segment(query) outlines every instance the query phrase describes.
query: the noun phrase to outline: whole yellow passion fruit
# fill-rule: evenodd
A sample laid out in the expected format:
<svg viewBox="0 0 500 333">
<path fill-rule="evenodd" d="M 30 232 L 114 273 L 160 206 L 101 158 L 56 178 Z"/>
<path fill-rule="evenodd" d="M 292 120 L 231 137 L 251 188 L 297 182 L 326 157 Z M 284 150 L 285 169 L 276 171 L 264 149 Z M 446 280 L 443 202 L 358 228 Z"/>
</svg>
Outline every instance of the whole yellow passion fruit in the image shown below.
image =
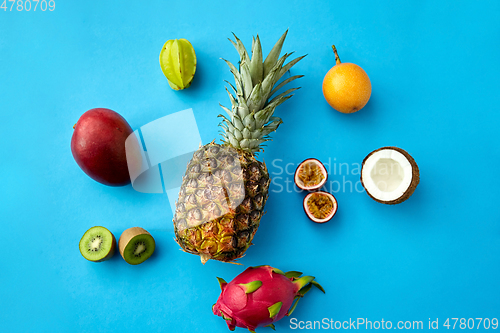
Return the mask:
<svg viewBox="0 0 500 333">
<path fill-rule="evenodd" d="M 336 65 L 329 70 L 325 76 L 323 81 L 322 88 L 324 97 L 331 107 L 340 112 L 345 113 L 353 113 L 363 108 L 369 100 L 371 95 L 371 82 L 366 72 L 358 65 L 351 63 L 342 63 L 339 57 L 335 46 L 332 46 L 335 55 Z"/>
</svg>

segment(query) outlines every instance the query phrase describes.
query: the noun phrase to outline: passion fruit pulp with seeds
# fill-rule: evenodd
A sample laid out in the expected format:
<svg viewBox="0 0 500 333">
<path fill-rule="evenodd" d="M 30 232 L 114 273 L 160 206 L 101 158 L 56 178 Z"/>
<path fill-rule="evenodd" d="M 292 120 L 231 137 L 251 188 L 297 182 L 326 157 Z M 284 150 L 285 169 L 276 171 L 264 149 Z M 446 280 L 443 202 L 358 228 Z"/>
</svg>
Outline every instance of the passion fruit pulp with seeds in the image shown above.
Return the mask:
<svg viewBox="0 0 500 333">
<path fill-rule="evenodd" d="M 338 206 L 336 198 L 332 194 L 322 191 L 310 193 L 304 198 L 303 204 L 306 215 L 314 222 L 319 223 L 323 223 L 327 222 L 336 214 Z"/>
<path fill-rule="evenodd" d="M 318 160 L 313 158 L 309 158 L 300 163 L 297 168 L 295 172 L 294 179 L 296 186 L 303 190 L 313 191 L 319 189 L 326 183 L 328 176 L 327 170 L 322 163 Z"/>
</svg>

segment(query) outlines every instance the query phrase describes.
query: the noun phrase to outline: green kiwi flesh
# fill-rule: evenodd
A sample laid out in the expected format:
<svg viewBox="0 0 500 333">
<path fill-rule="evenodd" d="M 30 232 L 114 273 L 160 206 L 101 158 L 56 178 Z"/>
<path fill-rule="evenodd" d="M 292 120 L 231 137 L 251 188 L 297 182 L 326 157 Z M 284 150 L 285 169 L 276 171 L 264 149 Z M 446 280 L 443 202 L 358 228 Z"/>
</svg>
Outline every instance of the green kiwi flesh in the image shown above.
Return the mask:
<svg viewBox="0 0 500 333">
<path fill-rule="evenodd" d="M 107 229 L 103 227 L 99 226 L 95 226 L 86 231 L 80 241 L 79 246 L 80 252 L 84 258 L 90 261 L 95 262 L 99 262 L 104 261 L 110 259 L 113 255 L 115 251 L 116 245 L 116 240 L 113 234 Z"/>
<path fill-rule="evenodd" d="M 155 242 L 153 237 L 145 230 L 141 228 L 135 227 L 129 229 L 124 232 L 120 238 L 119 243 L 119 247 L 120 253 L 125 261 L 131 265 L 135 265 L 140 264 L 149 258 L 153 253 L 155 249 Z"/>
</svg>

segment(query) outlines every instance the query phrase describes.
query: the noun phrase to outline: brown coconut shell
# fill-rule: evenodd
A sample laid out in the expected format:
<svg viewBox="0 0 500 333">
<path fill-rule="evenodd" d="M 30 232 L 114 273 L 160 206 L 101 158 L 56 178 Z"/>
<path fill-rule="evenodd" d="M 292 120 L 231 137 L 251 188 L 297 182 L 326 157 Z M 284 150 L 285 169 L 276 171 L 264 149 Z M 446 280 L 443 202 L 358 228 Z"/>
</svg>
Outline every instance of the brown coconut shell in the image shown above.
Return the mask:
<svg viewBox="0 0 500 333">
<path fill-rule="evenodd" d="M 391 205 L 398 204 L 403 202 L 409 198 L 414 192 L 420 180 L 419 170 L 418 166 L 412 156 L 406 151 L 400 148 L 391 146 L 386 146 L 373 151 L 365 157 L 362 163 L 362 166 L 360 178 L 362 184 L 365 189 L 366 193 L 374 200 L 380 203 Z M 396 199 L 391 201 L 383 201 L 376 198 L 372 196 L 365 186 L 363 180 L 363 170 L 366 160 L 373 154 L 382 150 L 394 150 L 404 155 L 411 165 L 412 167 L 412 180 L 408 188 L 403 195 Z"/>
</svg>

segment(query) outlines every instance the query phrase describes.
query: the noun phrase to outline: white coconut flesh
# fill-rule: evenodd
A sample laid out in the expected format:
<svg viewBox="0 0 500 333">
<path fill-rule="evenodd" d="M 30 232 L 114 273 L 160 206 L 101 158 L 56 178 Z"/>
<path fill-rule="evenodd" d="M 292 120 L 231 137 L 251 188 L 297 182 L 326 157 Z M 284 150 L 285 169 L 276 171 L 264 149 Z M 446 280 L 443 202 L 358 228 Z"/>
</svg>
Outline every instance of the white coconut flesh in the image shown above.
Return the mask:
<svg viewBox="0 0 500 333">
<path fill-rule="evenodd" d="M 404 195 L 411 185 L 413 176 L 411 164 L 403 154 L 393 149 L 384 149 L 375 152 L 367 158 L 363 166 L 362 171 L 363 185 L 370 195 L 381 201 L 392 201 L 396 200 Z"/>
</svg>

